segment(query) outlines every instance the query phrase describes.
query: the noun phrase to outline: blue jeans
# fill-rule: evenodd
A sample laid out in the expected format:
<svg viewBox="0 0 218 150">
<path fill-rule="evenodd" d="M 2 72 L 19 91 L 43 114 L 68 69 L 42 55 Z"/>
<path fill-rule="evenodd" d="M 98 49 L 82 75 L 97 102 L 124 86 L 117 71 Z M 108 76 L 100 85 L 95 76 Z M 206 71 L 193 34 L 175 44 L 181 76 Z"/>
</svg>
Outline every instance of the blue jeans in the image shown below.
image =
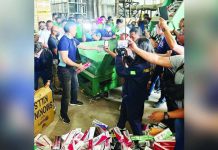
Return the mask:
<svg viewBox="0 0 218 150">
<path fill-rule="evenodd" d="M 150 87 L 148 91 L 148 96 L 146 97 L 149 97 L 153 90 L 158 79 L 159 81 L 160 79 L 160 75 L 163 71 L 163 67 L 157 66 L 156 67 L 153 74 L 151 78 L 151 83 Z M 161 80 L 160 83 L 161 85 Z"/>
<path fill-rule="evenodd" d="M 63 88 L 61 103 L 61 108 L 60 112 L 62 116 L 66 116 L 68 111 L 68 106 L 69 102 L 72 103 L 76 103 L 77 101 L 77 94 L 79 85 L 78 80 L 78 78 L 75 70 L 73 69 L 69 69 L 64 67 L 60 67 L 59 65 L 58 70 L 58 76 L 60 81 Z"/>
<path fill-rule="evenodd" d="M 184 150 L 184 119 L 175 119 L 175 126 L 176 140 L 176 145 L 175 150 Z"/>
</svg>

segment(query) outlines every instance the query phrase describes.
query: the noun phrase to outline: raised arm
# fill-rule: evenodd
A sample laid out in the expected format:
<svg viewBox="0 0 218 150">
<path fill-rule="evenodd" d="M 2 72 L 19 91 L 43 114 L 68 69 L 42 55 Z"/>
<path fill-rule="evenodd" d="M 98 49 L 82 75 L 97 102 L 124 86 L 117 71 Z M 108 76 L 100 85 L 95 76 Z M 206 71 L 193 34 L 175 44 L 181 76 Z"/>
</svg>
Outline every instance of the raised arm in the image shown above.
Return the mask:
<svg viewBox="0 0 218 150">
<path fill-rule="evenodd" d="M 176 40 L 174 38 L 171 33 L 166 21 L 162 18 L 160 18 L 159 23 L 160 28 L 161 28 L 164 33 L 164 35 L 168 44 L 171 49 L 175 51 L 179 54 L 183 55 L 184 53 L 184 47 L 177 44 Z"/>
<path fill-rule="evenodd" d="M 154 53 L 150 53 L 143 50 L 137 47 L 136 43 L 134 41 L 130 40 L 129 41 L 129 48 L 138 55 L 147 61 L 153 64 L 154 64 L 165 67 L 172 67 L 172 65 L 171 65 L 169 57 L 166 57 L 160 56 Z"/>
<path fill-rule="evenodd" d="M 112 51 L 111 51 L 107 48 L 104 47 L 105 52 L 106 52 L 114 58 L 118 55 Z"/>
</svg>

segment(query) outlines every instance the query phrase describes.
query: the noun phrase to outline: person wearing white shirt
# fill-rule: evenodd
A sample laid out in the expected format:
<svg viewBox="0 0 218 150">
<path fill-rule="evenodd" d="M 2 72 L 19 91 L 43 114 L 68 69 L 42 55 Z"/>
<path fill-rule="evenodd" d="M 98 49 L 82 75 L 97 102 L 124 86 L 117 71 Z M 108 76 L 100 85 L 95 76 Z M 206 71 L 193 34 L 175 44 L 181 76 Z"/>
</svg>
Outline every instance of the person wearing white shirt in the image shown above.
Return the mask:
<svg viewBox="0 0 218 150">
<path fill-rule="evenodd" d="M 44 21 L 40 21 L 38 24 L 39 28 L 38 35 L 40 36 L 45 29 L 46 28 L 45 23 Z"/>
<path fill-rule="evenodd" d="M 43 47 L 48 48 L 48 40 L 50 36 L 51 32 L 51 27 L 52 29 L 53 24 L 51 20 L 48 20 L 46 23 L 46 29 L 42 31 L 40 35 L 39 36 L 39 42 L 41 42 L 42 43 Z"/>
</svg>

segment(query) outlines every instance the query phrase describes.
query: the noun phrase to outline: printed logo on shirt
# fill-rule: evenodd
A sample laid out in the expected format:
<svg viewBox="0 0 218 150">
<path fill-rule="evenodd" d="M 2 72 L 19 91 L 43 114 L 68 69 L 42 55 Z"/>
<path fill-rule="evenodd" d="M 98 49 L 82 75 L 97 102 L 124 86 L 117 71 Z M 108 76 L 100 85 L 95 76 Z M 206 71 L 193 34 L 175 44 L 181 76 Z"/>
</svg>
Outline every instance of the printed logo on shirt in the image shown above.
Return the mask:
<svg viewBox="0 0 218 150">
<path fill-rule="evenodd" d="M 161 49 L 164 45 L 163 41 L 162 41 L 159 43 L 159 47 L 161 47 Z"/>
</svg>

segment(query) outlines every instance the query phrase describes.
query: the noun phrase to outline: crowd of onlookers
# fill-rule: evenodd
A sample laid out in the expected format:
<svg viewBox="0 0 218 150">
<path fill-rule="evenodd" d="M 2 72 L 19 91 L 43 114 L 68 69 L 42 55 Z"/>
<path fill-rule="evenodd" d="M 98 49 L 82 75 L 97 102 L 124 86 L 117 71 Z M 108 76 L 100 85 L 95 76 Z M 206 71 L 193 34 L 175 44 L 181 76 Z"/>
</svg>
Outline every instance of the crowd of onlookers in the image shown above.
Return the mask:
<svg viewBox="0 0 218 150">
<path fill-rule="evenodd" d="M 149 99 L 152 91 L 156 86 L 156 93 L 158 90 L 161 95 L 158 101 L 154 105 L 153 107 L 159 107 L 165 101 L 167 105 L 167 111 L 155 111 L 147 118 L 153 122 L 164 122 L 176 135 L 176 150 L 184 150 L 184 19 L 183 17 L 179 23 L 179 29 L 170 30 L 166 21 L 162 18 L 160 18 L 159 22 L 156 26 L 153 33 L 147 32 L 147 28 L 145 25 L 145 32 L 140 27 L 136 28 L 131 28 L 129 33 L 127 33 L 130 37 L 129 42 L 129 46 L 127 50 L 128 55 L 126 59 L 119 56 L 119 54 L 112 52 L 108 49 L 104 50 L 113 57 L 115 58 L 115 65 L 117 73 L 120 76 L 124 78 L 122 94 L 122 101 L 119 120 L 117 126 L 123 130 L 127 121 L 129 122 L 134 135 L 143 135 L 142 128 L 142 118 L 144 111 L 144 101 Z M 143 31 L 145 36 L 142 35 L 140 31 Z M 133 62 L 129 65 L 129 60 Z M 124 61 L 124 60 L 128 59 L 128 62 Z M 128 67 L 125 67 L 127 63 Z M 132 51 L 132 53 L 128 51 Z"/>
<path fill-rule="evenodd" d="M 140 35 L 145 35 L 144 31 L 145 31 L 150 19 L 146 13 L 143 20 L 135 21 L 135 20 L 127 22 L 125 19 L 121 19 L 119 18 L 115 20 L 110 16 L 108 17 L 102 16 L 94 20 L 88 19 L 80 15 L 76 15 L 72 17 L 72 16 L 67 19 L 60 17 L 55 12 L 52 16 L 52 20 L 42 21 L 38 21 L 38 31 L 35 31 L 35 58 L 36 62 L 35 69 L 35 89 L 38 89 L 38 81 L 39 77 L 42 77 L 44 84 L 50 86 L 52 80 L 54 84 L 52 86 L 54 91 L 59 90 L 57 83 L 58 78 L 56 73 L 57 71 L 57 67 L 59 58 L 58 53 L 58 43 L 65 33 L 64 26 L 68 23 L 66 22 L 71 22 L 76 24 L 76 34 L 74 38 L 81 42 L 86 42 L 104 40 L 116 39 L 120 39 L 120 36 L 125 33 L 129 33 L 130 29 L 138 26 L 140 30 Z M 50 60 L 48 59 L 39 60 L 39 56 L 45 56 L 50 54 L 54 58 Z M 41 55 L 43 49 L 47 49 L 51 51 L 43 51 L 43 54 L 46 53 L 47 55 Z M 39 67 L 39 63 L 44 64 L 40 66 L 47 66 L 45 67 Z M 49 67 L 49 65 L 44 65 L 47 64 L 54 64 Z M 51 75 L 53 71 L 53 76 Z"/>
<path fill-rule="evenodd" d="M 128 33 L 130 29 L 137 26 L 141 29 L 142 35 L 143 35 L 150 21 L 151 20 L 147 14 L 144 15 L 145 20 L 128 20 L 128 23 L 125 19 L 115 18 L 114 19 L 110 16 L 106 18 L 105 16 L 102 16 L 94 20 L 84 18 L 83 16 L 79 15 L 75 15 L 75 17 L 69 17 L 68 19 L 64 19 L 60 17 L 56 14 L 54 13 L 52 18 L 54 19 L 46 21 L 40 21 L 38 24 L 38 28 L 39 42 L 42 42 L 43 46 L 48 47 L 48 40 L 51 33 L 51 30 L 52 26 L 57 26 L 58 28 L 59 35 L 56 35 L 59 41 L 64 34 L 65 33 L 63 29 L 66 23 L 70 21 L 71 22 L 73 22 L 77 24 L 77 32 L 75 37 L 78 41 L 83 42 L 114 39 L 112 38 L 118 38 L 118 36 L 122 33 Z"/>
<path fill-rule="evenodd" d="M 38 90 L 38 80 L 41 77 L 45 86 L 49 86 L 54 92 L 62 93 L 60 116 L 64 123 L 70 123 L 70 119 L 67 114 L 68 110 L 68 105 L 83 105 L 83 103 L 77 99 L 78 85 L 78 79 L 75 69 L 84 70 L 83 65 L 78 61 L 77 57 L 79 56 L 77 48 L 88 50 L 100 50 L 99 47 L 84 46 L 82 42 L 117 39 L 125 39 L 127 36 L 130 44 L 126 52 L 130 55 L 124 60 L 132 63 L 126 68 L 123 58 L 116 53 L 106 48 L 103 49 L 115 59 L 116 73 L 124 78 L 122 95 L 123 99 L 121 106 L 120 117 L 118 123 L 118 127 L 123 129 L 127 120 L 130 124 L 132 130 L 135 135 L 142 135 L 142 118 L 144 110 L 144 101 L 148 99 L 154 88 L 161 93 L 161 95 L 158 102 L 153 105 L 158 108 L 163 102 L 167 102 L 167 112 L 156 111 L 149 116 L 149 119 L 156 122 L 163 121 L 176 133 L 176 138 L 177 144 L 176 149 L 182 149 L 184 145 L 184 56 L 184 17 L 179 24 L 179 29 L 170 30 L 165 20 L 161 18 L 156 26 L 153 33 L 148 33 L 148 27 L 151 20 L 149 16 L 145 14 L 143 19 L 126 22 L 126 19 L 119 19 L 114 20 L 110 15 L 107 19 L 104 15 L 94 20 L 89 20 L 84 18 L 80 15 L 66 19 L 60 18 L 57 14 L 53 14 L 53 20 L 43 21 L 39 21 L 39 29 L 34 38 L 35 45 L 34 49 L 35 71 L 35 90 Z M 60 81 L 61 85 L 56 81 Z"/>
</svg>

